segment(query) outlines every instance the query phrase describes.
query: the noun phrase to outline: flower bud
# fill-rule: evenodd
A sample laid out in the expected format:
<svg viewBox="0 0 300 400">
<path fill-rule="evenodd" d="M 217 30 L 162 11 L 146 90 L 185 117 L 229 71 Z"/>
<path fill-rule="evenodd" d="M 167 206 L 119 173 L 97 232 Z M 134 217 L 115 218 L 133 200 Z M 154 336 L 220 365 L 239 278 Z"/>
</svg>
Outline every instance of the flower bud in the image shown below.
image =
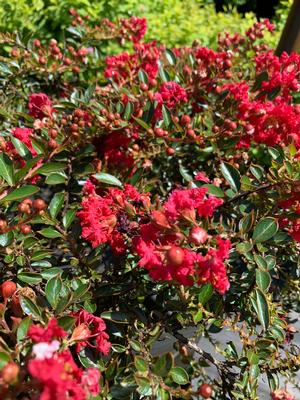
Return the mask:
<svg viewBox="0 0 300 400">
<path fill-rule="evenodd" d="M 16 284 L 12 281 L 6 281 L 2 283 L 1 288 L 3 298 L 6 299 L 10 298 L 15 292 L 17 288 Z"/>
<path fill-rule="evenodd" d="M 205 243 L 208 238 L 208 235 L 206 230 L 200 227 L 196 226 L 190 230 L 189 239 L 190 242 L 196 244 L 194 245 L 199 245 Z"/>
<path fill-rule="evenodd" d="M 12 362 L 10 362 L 3 367 L 1 371 L 1 376 L 3 380 L 6 384 L 12 384 L 16 382 L 19 372 L 19 367 L 16 363 Z"/>
</svg>

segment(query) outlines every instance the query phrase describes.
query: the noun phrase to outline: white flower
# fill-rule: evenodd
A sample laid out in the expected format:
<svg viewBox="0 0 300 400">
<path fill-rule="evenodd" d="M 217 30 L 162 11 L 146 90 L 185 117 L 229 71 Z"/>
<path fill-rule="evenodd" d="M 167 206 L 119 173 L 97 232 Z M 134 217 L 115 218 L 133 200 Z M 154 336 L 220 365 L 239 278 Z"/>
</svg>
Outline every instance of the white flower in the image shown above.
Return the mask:
<svg viewBox="0 0 300 400">
<path fill-rule="evenodd" d="M 56 340 L 55 340 L 50 343 L 44 342 L 39 343 L 34 345 L 32 351 L 36 358 L 37 359 L 43 360 L 44 359 L 51 358 L 53 354 L 54 353 L 59 349 L 60 345 L 58 341 Z"/>
</svg>

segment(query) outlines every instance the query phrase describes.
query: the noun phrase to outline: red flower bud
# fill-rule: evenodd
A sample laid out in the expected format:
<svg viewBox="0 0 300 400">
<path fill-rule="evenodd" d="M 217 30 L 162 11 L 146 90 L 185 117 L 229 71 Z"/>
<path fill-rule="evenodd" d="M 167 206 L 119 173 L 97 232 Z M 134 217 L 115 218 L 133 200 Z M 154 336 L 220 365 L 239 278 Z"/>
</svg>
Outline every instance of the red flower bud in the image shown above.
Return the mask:
<svg viewBox="0 0 300 400">
<path fill-rule="evenodd" d="M 190 242 L 195 244 L 198 245 L 205 243 L 208 237 L 207 231 L 201 227 L 195 226 L 190 231 L 189 240 Z"/>
<path fill-rule="evenodd" d="M 5 300 L 6 299 L 10 298 L 13 295 L 17 288 L 16 284 L 12 281 L 6 281 L 1 284 L 2 295 Z"/>
<path fill-rule="evenodd" d="M 11 363 L 6 364 L 1 371 L 1 376 L 3 380 L 6 384 L 13 384 L 17 379 L 19 372 L 19 366 L 13 362 L 9 362 Z"/>
<path fill-rule="evenodd" d="M 169 264 L 178 266 L 182 264 L 184 257 L 184 253 L 183 249 L 177 246 L 172 246 L 167 252 L 167 260 Z"/>
<path fill-rule="evenodd" d="M 207 399 L 211 397 L 213 391 L 211 385 L 207 384 L 203 384 L 199 387 L 198 392 L 198 394 L 204 398 Z"/>
</svg>

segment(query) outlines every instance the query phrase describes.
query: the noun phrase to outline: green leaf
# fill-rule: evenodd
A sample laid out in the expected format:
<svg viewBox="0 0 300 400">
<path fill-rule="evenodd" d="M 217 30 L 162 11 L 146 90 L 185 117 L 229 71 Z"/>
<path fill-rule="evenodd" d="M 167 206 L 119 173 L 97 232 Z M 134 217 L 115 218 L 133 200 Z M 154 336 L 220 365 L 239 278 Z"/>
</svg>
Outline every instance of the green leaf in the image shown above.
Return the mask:
<svg viewBox="0 0 300 400">
<path fill-rule="evenodd" d="M 169 372 L 173 365 L 173 359 L 172 354 L 168 353 L 164 353 L 166 354 L 161 355 L 158 359 L 154 364 L 153 369 L 154 374 L 158 375 L 162 377 L 163 377 L 167 376 Z"/>
<path fill-rule="evenodd" d="M 106 311 L 101 314 L 101 318 L 110 320 L 115 322 L 122 323 L 129 323 L 129 321 L 128 314 L 122 312 L 116 311 Z"/>
<path fill-rule="evenodd" d="M 31 152 L 29 150 L 25 144 L 21 141 L 13 136 L 11 136 L 11 140 L 13 144 L 19 155 L 23 158 L 32 158 Z"/>
<path fill-rule="evenodd" d="M 141 68 L 138 72 L 138 76 L 140 83 L 143 83 L 148 84 L 148 80 L 149 81 L 147 73 L 142 69 Z"/>
<path fill-rule="evenodd" d="M 118 344 L 112 344 L 112 346 L 111 347 L 114 352 L 118 353 L 122 353 L 126 351 L 126 347 L 122 345 Z"/>
<path fill-rule="evenodd" d="M 254 221 L 254 214 L 253 209 L 252 211 L 243 217 L 239 222 L 239 228 L 243 234 L 250 231 L 253 225 Z"/>
<path fill-rule="evenodd" d="M 53 228 L 49 227 L 41 230 L 38 232 L 43 236 L 49 238 L 56 238 L 63 237 L 63 235 L 59 232 Z"/>
<path fill-rule="evenodd" d="M 166 48 L 165 54 L 168 61 L 170 65 L 175 65 L 176 63 L 176 57 L 172 51 L 173 50 L 167 49 Z"/>
<path fill-rule="evenodd" d="M 34 285 L 42 281 L 42 277 L 39 273 L 31 272 L 19 272 L 17 276 L 18 280 L 20 280 L 23 282 Z"/>
<path fill-rule="evenodd" d="M 269 255 L 265 257 L 266 265 L 267 263 L 267 268 L 269 271 L 275 268 L 276 264 L 276 258 L 273 256 Z"/>
<path fill-rule="evenodd" d="M 39 307 L 38 307 L 34 301 L 29 298 L 25 296 L 21 295 L 20 298 L 20 304 L 25 314 L 32 316 L 33 319 L 41 320 L 41 311 Z"/>
<path fill-rule="evenodd" d="M 129 120 L 131 117 L 132 113 L 134 109 L 134 107 L 132 103 L 130 102 L 129 101 L 126 105 L 124 113 L 124 115 L 123 115 L 125 120 Z"/>
<path fill-rule="evenodd" d="M 137 370 L 138 371 L 142 373 L 147 372 L 149 369 L 149 367 L 145 359 L 140 356 L 135 356 L 134 359 L 134 363 Z"/>
<path fill-rule="evenodd" d="M 258 319 L 262 325 L 265 331 L 268 328 L 270 320 L 268 303 L 264 294 L 261 290 L 256 288 L 250 298 L 253 306 L 256 312 Z"/>
<path fill-rule="evenodd" d="M 266 261 L 264 257 L 260 255 L 254 254 L 254 259 L 256 263 L 262 271 L 263 270 L 267 270 L 267 265 Z"/>
<path fill-rule="evenodd" d="M 240 179 L 241 179 L 239 171 L 234 167 L 230 164 L 225 162 L 221 164 L 221 170 L 222 174 L 231 187 L 235 192 L 239 191 L 241 187 L 241 183 Z"/>
<path fill-rule="evenodd" d="M 187 373 L 183 368 L 179 367 L 174 367 L 170 370 L 170 374 L 174 382 L 180 385 L 184 385 L 188 383 L 189 381 L 189 377 Z"/>
<path fill-rule="evenodd" d="M 274 236 L 278 230 L 278 224 L 276 220 L 274 218 L 270 217 L 266 217 L 266 218 L 261 219 L 255 227 L 254 230 L 252 238 L 254 242 L 259 243 L 259 242 L 263 242 L 268 240 Z"/>
<path fill-rule="evenodd" d="M 13 186 L 14 182 L 14 172 L 13 163 L 9 157 L 3 152 L 0 155 L 0 176 L 11 186 Z"/>
<path fill-rule="evenodd" d="M 271 278 L 269 273 L 265 271 L 262 271 L 258 269 L 256 271 L 256 282 L 259 288 L 263 291 L 267 291 L 269 287 L 271 282 Z"/>
<path fill-rule="evenodd" d="M 66 164 L 65 163 L 53 162 L 47 162 L 47 163 L 43 165 L 35 171 L 34 175 L 41 174 L 47 175 L 51 173 L 61 171 L 65 168 L 66 168 Z"/>
<path fill-rule="evenodd" d="M 93 175 L 98 181 L 111 185 L 115 186 L 122 187 L 122 183 L 119 179 L 112 175 L 107 173 L 98 173 L 94 175 Z"/>
<path fill-rule="evenodd" d="M 64 200 L 65 196 L 64 192 L 59 192 L 61 193 L 55 193 L 49 205 L 49 211 L 52 218 L 56 218 L 62 207 L 64 203 Z"/>
<path fill-rule="evenodd" d="M 52 307 L 55 308 L 58 302 L 58 301 L 62 287 L 62 281 L 60 277 L 61 276 L 55 276 L 47 282 L 45 289 L 46 298 Z"/>
<path fill-rule="evenodd" d="M 159 69 L 159 75 L 161 79 L 163 82 L 167 82 L 170 81 L 170 77 L 167 71 L 161 67 Z"/>
<path fill-rule="evenodd" d="M 198 302 L 202 304 L 203 305 L 210 299 L 213 294 L 213 288 L 211 284 L 204 284 L 206 285 L 202 286 L 198 295 Z"/>
<path fill-rule="evenodd" d="M 162 112 L 164 124 L 167 128 L 172 122 L 171 114 L 168 108 L 164 105 L 162 107 Z"/>
<path fill-rule="evenodd" d="M 3 247 L 8 246 L 12 241 L 14 237 L 14 235 L 12 231 L 9 232 L 4 234 L 1 234 L 0 237 L 0 246 Z"/>
<path fill-rule="evenodd" d="M 68 210 L 65 215 L 64 215 L 62 220 L 64 228 L 67 229 L 68 229 L 70 225 L 71 225 L 74 220 L 76 216 L 76 211 L 74 210 Z"/>
<path fill-rule="evenodd" d="M 135 117 L 133 117 L 136 122 L 147 131 L 148 129 L 149 131 L 150 127 L 146 122 L 139 118 Z"/>
<path fill-rule="evenodd" d="M 206 184 L 201 187 L 206 187 L 208 189 L 207 193 L 216 197 L 224 197 L 225 195 L 222 189 L 212 184 Z"/>
<path fill-rule="evenodd" d="M 258 181 L 261 181 L 263 179 L 264 175 L 264 169 L 261 167 L 257 165 L 253 165 L 249 167 L 251 172 Z"/>
<path fill-rule="evenodd" d="M 45 182 L 49 185 L 53 185 L 64 184 L 66 181 L 67 177 L 64 172 L 63 174 L 62 172 L 60 173 L 52 173 L 47 176 Z"/>
<path fill-rule="evenodd" d="M 6 201 L 13 201 L 22 199 L 30 196 L 38 192 L 39 191 L 39 187 L 32 185 L 27 185 L 22 187 L 21 187 L 14 190 L 1 200 L 1 202 Z"/>
<path fill-rule="evenodd" d="M 76 321 L 76 318 L 71 316 L 66 315 L 58 319 L 58 323 L 60 327 L 67 331 L 73 327 Z"/>
<path fill-rule="evenodd" d="M 186 182 L 191 182 L 193 179 L 193 177 L 189 174 L 187 169 L 180 163 L 179 166 L 179 171 L 184 180 L 188 181 Z"/>
<path fill-rule="evenodd" d="M 25 177 L 25 176 L 29 171 L 32 168 L 36 165 L 41 158 L 41 156 L 38 156 L 36 157 L 26 161 L 26 165 L 18 171 L 15 175 L 15 182 L 19 182 L 21 179 Z"/>
<path fill-rule="evenodd" d="M 25 338 L 27 334 L 27 332 L 29 328 L 32 323 L 32 321 L 31 317 L 28 316 L 23 319 L 19 325 L 17 331 L 17 341 L 19 342 Z"/>
<path fill-rule="evenodd" d="M 151 398 L 152 391 L 151 384 L 150 380 L 148 378 L 135 375 L 134 377 L 136 382 L 138 386 L 137 390 L 140 395 L 140 398 Z"/>
</svg>

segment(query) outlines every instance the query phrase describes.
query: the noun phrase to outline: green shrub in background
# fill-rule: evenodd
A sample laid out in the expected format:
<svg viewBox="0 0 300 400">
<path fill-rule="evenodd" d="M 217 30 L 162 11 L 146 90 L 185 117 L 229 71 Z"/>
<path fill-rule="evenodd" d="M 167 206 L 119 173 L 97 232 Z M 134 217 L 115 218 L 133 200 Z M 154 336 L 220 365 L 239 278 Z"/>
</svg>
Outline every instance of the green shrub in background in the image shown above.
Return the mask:
<svg viewBox="0 0 300 400">
<path fill-rule="evenodd" d="M 224 12 L 216 13 L 213 0 L 191 0 L 187 2 L 183 0 L 145 0 L 141 2 L 137 0 L 126 0 L 121 2 L 116 0 L 0 0 L 0 31 L 8 31 L 21 30 L 34 33 L 38 31 L 41 36 L 62 38 L 64 29 L 68 26 L 70 19 L 68 10 L 72 7 L 76 8 L 83 15 L 89 15 L 92 21 L 96 23 L 104 17 L 114 19 L 133 15 L 146 17 L 148 21 L 148 29 L 147 40 L 155 39 L 170 46 L 180 46 L 189 44 L 197 38 L 203 45 L 216 46 L 217 34 L 222 31 L 237 32 L 244 32 L 254 21 L 256 16 L 252 13 L 248 13 L 243 16 L 237 12 L 233 6 L 229 6 Z M 280 31 L 285 21 L 292 0 L 283 0 L 277 10 L 276 19 Z M 280 33 L 270 38 L 272 45 L 276 45 Z"/>
</svg>

